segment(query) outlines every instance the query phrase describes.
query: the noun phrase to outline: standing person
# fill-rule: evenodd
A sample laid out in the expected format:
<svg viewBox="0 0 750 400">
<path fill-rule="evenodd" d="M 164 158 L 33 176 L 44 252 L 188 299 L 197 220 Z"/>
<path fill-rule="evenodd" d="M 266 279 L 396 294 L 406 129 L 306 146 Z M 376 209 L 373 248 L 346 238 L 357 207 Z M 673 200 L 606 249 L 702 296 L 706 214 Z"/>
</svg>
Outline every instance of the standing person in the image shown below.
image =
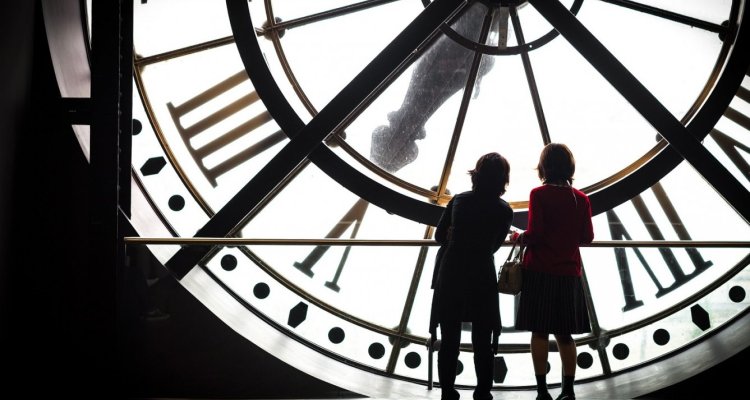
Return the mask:
<svg viewBox="0 0 750 400">
<path fill-rule="evenodd" d="M 565 144 L 550 143 L 542 150 L 537 168 L 542 185 L 531 190 L 529 201 L 528 228 L 516 239 L 527 246 L 523 261 L 523 281 L 515 326 L 517 330 L 532 331 L 530 348 L 537 385 L 537 400 L 552 400 L 546 386 L 549 334 L 554 334 L 562 365 L 562 391 L 556 400 L 575 400 L 573 385 L 576 368 L 577 348 L 571 335 L 591 332 L 586 302 L 581 280 L 582 266 L 579 245 L 592 242 L 594 236 L 591 218 L 591 207 L 589 199 L 584 193 L 572 187 L 575 164 L 573 154 Z"/>
<path fill-rule="evenodd" d="M 429 331 L 434 335 L 439 324 L 441 335 L 441 343 L 438 355 L 438 377 L 441 388 L 441 400 L 454 400 L 459 398 L 459 392 L 454 388 L 461 335 L 462 322 L 472 322 L 472 341 L 477 384 L 472 397 L 477 400 L 492 400 L 493 359 L 497 349 L 501 326 L 494 254 L 499 248 L 508 234 L 513 215 L 512 209 L 500 196 L 504 194 L 509 181 L 509 165 L 506 159 L 494 151 L 479 158 L 474 169 L 469 171 L 472 183 L 472 190 L 457 194 L 449 201 L 437 226 L 435 238 L 445 248 L 438 267 Z"/>
</svg>

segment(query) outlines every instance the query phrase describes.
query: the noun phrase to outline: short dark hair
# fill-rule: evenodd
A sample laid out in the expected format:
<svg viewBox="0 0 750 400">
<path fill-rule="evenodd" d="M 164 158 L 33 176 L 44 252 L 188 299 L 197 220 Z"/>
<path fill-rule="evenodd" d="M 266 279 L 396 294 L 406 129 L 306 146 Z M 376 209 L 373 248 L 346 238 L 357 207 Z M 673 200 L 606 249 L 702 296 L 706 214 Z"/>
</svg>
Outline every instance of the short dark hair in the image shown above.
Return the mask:
<svg viewBox="0 0 750 400">
<path fill-rule="evenodd" d="M 559 143 L 549 143 L 542 150 L 537 167 L 539 179 L 545 182 L 557 182 L 564 181 L 572 185 L 573 177 L 575 170 L 575 159 L 570 149 L 565 144 Z"/>
<path fill-rule="evenodd" d="M 510 166 L 507 160 L 497 152 L 492 152 L 482 156 L 478 159 L 474 169 L 468 171 L 471 176 L 472 186 L 473 190 L 477 191 L 490 193 L 500 195 L 504 194 L 509 181 Z"/>
</svg>

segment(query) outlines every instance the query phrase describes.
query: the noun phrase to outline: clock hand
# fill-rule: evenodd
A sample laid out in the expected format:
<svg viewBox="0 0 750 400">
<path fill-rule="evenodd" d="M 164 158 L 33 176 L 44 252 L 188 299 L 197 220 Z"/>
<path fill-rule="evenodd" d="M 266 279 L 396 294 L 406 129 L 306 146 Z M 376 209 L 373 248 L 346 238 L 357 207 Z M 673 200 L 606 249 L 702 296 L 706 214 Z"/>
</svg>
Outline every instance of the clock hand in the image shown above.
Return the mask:
<svg viewBox="0 0 750 400">
<path fill-rule="evenodd" d="M 446 20 L 457 11 L 462 0 L 437 0 L 432 3 L 411 23 L 369 64 L 305 126 L 295 134 L 287 145 L 283 148 L 220 210 L 197 232 L 195 236 L 208 237 L 220 237 L 230 235 L 246 222 L 247 216 L 263 198 L 271 192 L 275 186 L 314 150 L 330 134 L 343 126 L 351 112 L 394 70 L 414 51 Z M 209 252 L 210 247 L 183 247 L 165 264 L 179 280 Z M 227 6 L 230 16 L 239 13 L 249 14 L 246 0 L 227 0 Z M 244 41 L 248 38 L 237 37 L 238 47 L 252 45 L 252 41 Z M 262 83 L 275 85 L 274 81 Z"/>
<path fill-rule="evenodd" d="M 689 162 L 746 221 L 750 223 L 750 192 L 701 144 L 699 140 L 658 101 L 567 9 L 559 1 L 549 0 L 528 0 L 569 42 L 574 48 L 612 84 L 657 131 Z"/>
<path fill-rule="evenodd" d="M 528 52 L 522 52 L 521 57 L 536 115 L 542 138 L 542 141 L 545 145 L 550 143 L 551 140 L 539 92 Z M 525 45 L 525 40 L 516 7 L 510 7 L 510 14 L 513 26 L 519 45 Z"/>
</svg>

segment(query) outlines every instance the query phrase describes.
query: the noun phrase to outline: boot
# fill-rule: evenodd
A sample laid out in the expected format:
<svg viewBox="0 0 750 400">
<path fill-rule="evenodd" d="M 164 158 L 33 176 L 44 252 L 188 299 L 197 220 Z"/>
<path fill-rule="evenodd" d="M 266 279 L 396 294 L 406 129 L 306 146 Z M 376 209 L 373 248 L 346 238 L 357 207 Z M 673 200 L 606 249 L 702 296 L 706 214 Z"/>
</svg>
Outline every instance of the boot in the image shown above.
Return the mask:
<svg viewBox="0 0 750 400">
<path fill-rule="evenodd" d="M 562 390 L 560 394 L 555 400 L 575 400 L 575 396 L 573 387 L 574 381 L 574 376 L 563 376 L 562 385 Z"/>
<path fill-rule="evenodd" d="M 546 380 L 546 375 L 535 375 L 537 384 L 537 395 L 536 400 L 553 400 L 547 389 Z"/>
</svg>

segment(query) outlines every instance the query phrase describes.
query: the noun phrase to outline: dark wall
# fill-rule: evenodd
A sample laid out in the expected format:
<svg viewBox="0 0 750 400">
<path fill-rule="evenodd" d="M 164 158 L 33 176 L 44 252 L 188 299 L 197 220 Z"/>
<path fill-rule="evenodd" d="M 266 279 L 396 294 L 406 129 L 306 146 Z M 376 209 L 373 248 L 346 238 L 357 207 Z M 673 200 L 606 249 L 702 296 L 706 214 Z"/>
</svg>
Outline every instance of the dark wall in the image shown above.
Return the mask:
<svg viewBox="0 0 750 400">
<path fill-rule="evenodd" d="M 16 389 L 45 393 L 86 393 L 88 388 L 109 386 L 107 369 L 114 365 L 109 359 L 115 349 L 100 333 L 100 327 L 113 319 L 101 319 L 101 313 L 88 307 L 90 290 L 97 283 L 86 280 L 87 220 L 87 167 L 86 162 L 60 112 L 57 92 L 48 53 L 41 52 L 46 39 L 38 23 L 40 8 L 37 2 L 2 2 L 3 29 L 9 29 L 2 36 L 5 62 L 11 62 L 2 70 L 3 84 L 3 103 L 11 105 L 3 110 L 3 161 L 8 165 L 2 170 L 7 179 L 2 188 L 5 246 L 2 262 L 2 291 L 4 311 L 2 316 L 3 356 L 9 368 L 5 381 Z"/>
<path fill-rule="evenodd" d="M 329 398 L 356 396 L 295 370 L 238 336 L 168 276 L 148 288 L 149 271 L 131 266 L 119 271 L 122 297 L 96 289 L 103 286 L 92 277 L 88 256 L 89 192 L 89 167 L 59 106 L 59 99 L 37 1 L 0 2 L 3 59 L 0 71 L 3 81 L 0 99 L 0 339 L 4 370 L 2 391 L 8 393 L 25 392 L 39 396 L 87 398 L 179 397 L 184 398 Z M 676 386 L 659 391 L 645 398 L 686 398 L 707 388 L 738 388 L 731 377 L 746 367 L 747 349 L 720 366 Z M 162 314 L 147 316 L 157 308 Z M 158 268 L 150 273 L 163 277 Z"/>
<path fill-rule="evenodd" d="M 0 127 L 0 277 L 0 353 L 5 371 L 1 394 L 27 390 L 37 396 L 91 398 L 173 397 L 192 398 L 272 398 L 339 397 L 352 395 L 290 367 L 245 340 L 220 321 L 168 276 L 150 289 L 140 267 L 93 266 L 89 257 L 90 205 L 89 165 L 62 110 L 38 2 L 1 2 L 4 60 L 0 72 L 3 79 Z M 149 320 L 146 314 L 156 302 L 170 318 Z M 98 282 L 104 276 L 118 277 L 118 293 L 111 293 L 111 282 Z M 95 268 L 110 268 L 112 273 L 103 275 Z"/>
<path fill-rule="evenodd" d="M 0 94 L 0 327 L 9 317 L 10 309 L 8 292 L 10 288 L 10 279 L 6 261 L 9 256 L 8 242 L 10 233 L 10 225 L 13 177 L 14 177 L 14 154 L 16 133 L 22 129 L 25 109 L 28 108 L 31 79 L 33 24 L 34 2 L 24 2 L 19 5 L 4 1 L 0 5 L 0 16 L 13 16 L 17 14 L 21 18 L 4 18 L 0 26 L 0 43 L 6 55 L 0 59 L 0 74 L 3 78 Z M 6 343 L 6 329 L 0 329 L 0 343 Z"/>
</svg>

